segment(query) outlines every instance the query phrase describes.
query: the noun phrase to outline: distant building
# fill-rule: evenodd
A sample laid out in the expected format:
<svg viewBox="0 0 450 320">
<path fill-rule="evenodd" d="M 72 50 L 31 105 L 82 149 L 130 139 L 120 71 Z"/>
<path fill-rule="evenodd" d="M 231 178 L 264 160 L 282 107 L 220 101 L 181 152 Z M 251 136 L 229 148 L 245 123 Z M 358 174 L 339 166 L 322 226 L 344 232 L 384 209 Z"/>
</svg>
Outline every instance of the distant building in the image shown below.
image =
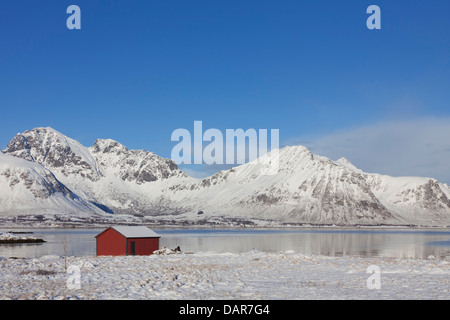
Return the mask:
<svg viewBox="0 0 450 320">
<path fill-rule="evenodd" d="M 96 240 L 96 247 L 97 256 L 106 255 L 116 256 L 125 255 L 151 255 L 155 250 L 159 250 L 159 243 L 160 235 L 159 235 L 147 227 L 143 226 L 113 226 L 106 229 L 97 235 L 95 236 Z"/>
</svg>

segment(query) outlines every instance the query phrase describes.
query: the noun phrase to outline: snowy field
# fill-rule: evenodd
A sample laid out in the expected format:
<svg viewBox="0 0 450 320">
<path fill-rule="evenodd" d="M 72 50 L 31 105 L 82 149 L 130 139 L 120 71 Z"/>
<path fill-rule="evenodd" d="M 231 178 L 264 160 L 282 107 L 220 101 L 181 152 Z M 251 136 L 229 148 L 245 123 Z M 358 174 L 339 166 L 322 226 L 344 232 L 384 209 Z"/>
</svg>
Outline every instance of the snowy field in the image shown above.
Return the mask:
<svg viewBox="0 0 450 320">
<path fill-rule="evenodd" d="M 0 299 L 84 299 L 106 300 L 119 299 L 197 300 L 202 299 L 252 300 L 333 299 L 450 299 L 450 262 L 445 260 L 423 260 L 344 257 L 309 256 L 290 251 L 277 253 L 251 252 L 238 254 L 232 253 L 201 252 L 193 254 L 183 253 L 146 256 L 98 257 L 73 257 L 45 256 L 39 259 L 0 259 Z"/>
</svg>

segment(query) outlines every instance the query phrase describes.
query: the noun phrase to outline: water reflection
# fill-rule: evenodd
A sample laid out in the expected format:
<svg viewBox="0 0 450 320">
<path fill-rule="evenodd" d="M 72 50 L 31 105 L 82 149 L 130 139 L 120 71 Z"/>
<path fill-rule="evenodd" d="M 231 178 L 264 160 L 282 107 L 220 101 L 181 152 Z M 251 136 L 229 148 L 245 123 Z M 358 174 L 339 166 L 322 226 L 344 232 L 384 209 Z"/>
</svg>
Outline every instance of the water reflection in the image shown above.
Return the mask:
<svg viewBox="0 0 450 320">
<path fill-rule="evenodd" d="M 154 228 L 161 236 L 160 246 L 171 248 L 179 247 L 186 252 L 212 251 L 221 252 L 245 252 L 254 249 L 267 252 L 276 252 L 290 250 L 304 254 L 316 254 L 334 256 L 350 256 L 425 259 L 432 254 L 438 259 L 450 258 L 450 230 L 348 230 L 306 229 L 294 230 L 290 229 L 238 230 L 196 229 L 170 229 Z M 37 229 L 20 231 L 33 231 L 33 236 L 42 238 L 48 242 L 41 244 L 26 244 L 0 245 L 0 257 L 39 257 L 50 254 L 63 255 L 87 256 L 96 254 L 96 247 L 95 236 L 104 229 Z M 0 232 L 6 232 L 10 230 L 0 230 Z"/>
<path fill-rule="evenodd" d="M 0 257 L 17 257 L 38 258 L 47 255 L 87 256 L 96 254 L 96 244 L 95 237 L 102 229 L 20 229 L 21 232 L 30 232 L 33 234 L 25 234 L 22 236 L 31 236 L 43 239 L 47 242 L 43 243 L 35 244 L 0 244 Z M 7 232 L 12 231 L 9 229 L 7 230 L 0 230 L 0 232 Z"/>
<path fill-rule="evenodd" d="M 206 231 L 202 230 L 188 234 L 171 230 L 166 232 L 162 230 L 158 232 L 163 235 L 161 244 L 171 248 L 179 245 L 185 251 L 194 251 L 243 252 L 255 249 L 268 252 L 276 252 L 290 250 L 305 254 L 316 254 L 334 256 L 358 256 L 369 257 L 373 256 L 393 258 L 412 258 L 425 259 L 432 254 L 437 258 L 445 258 L 450 255 L 450 244 L 435 246 L 432 241 L 448 239 L 450 231 L 367 231 L 313 230 L 287 231 L 262 231 L 258 232 L 220 231 Z"/>
</svg>

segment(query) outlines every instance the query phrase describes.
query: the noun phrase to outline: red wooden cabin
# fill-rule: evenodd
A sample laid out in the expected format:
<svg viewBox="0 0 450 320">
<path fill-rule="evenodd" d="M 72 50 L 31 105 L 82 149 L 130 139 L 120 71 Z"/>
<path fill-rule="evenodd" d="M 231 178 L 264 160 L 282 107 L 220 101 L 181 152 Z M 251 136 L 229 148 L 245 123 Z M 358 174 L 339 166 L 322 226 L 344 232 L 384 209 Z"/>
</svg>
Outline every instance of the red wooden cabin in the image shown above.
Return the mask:
<svg viewBox="0 0 450 320">
<path fill-rule="evenodd" d="M 151 255 L 155 250 L 159 250 L 159 235 L 150 229 L 144 226 L 114 226 L 106 229 L 97 235 L 95 235 L 97 247 L 97 256 L 104 255 L 118 256 L 121 255 Z"/>
</svg>

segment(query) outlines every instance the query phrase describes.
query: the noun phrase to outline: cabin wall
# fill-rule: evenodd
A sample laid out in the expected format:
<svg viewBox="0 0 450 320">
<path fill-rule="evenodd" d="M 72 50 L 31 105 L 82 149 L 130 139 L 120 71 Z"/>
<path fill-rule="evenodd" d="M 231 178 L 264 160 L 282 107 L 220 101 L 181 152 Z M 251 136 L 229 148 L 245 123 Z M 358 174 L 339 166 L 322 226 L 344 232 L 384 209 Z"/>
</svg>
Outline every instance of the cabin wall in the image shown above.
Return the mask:
<svg viewBox="0 0 450 320">
<path fill-rule="evenodd" d="M 153 254 L 154 251 L 159 249 L 159 238 L 128 238 L 127 241 L 127 250 L 126 255 L 132 255 L 132 244 L 130 243 L 134 242 L 135 251 L 134 255 L 148 255 Z"/>
<path fill-rule="evenodd" d="M 110 228 L 97 237 L 97 256 L 104 255 L 113 255 L 111 256 L 126 255 L 126 238 L 121 234 L 114 229 Z"/>
</svg>

